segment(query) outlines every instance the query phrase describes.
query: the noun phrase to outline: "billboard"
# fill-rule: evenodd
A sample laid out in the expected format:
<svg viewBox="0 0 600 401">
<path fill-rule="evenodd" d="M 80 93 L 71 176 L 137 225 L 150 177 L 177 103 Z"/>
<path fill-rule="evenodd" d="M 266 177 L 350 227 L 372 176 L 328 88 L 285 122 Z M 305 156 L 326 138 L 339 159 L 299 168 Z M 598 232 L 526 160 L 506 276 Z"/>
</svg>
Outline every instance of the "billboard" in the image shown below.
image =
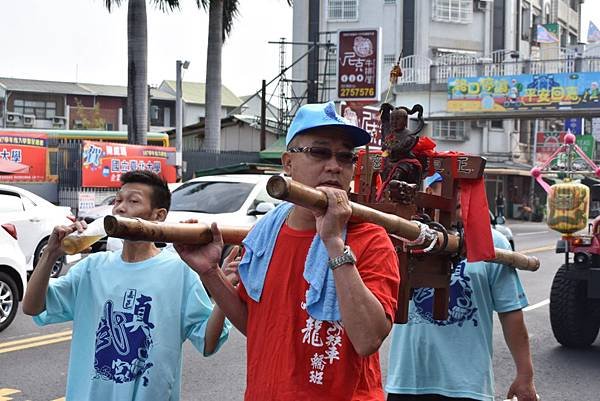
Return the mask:
<svg viewBox="0 0 600 401">
<path fill-rule="evenodd" d="M 94 187 L 115 188 L 120 187 L 120 178 L 123 173 L 134 170 L 150 170 L 162 176 L 168 183 L 176 182 L 176 169 L 174 163 L 175 148 L 169 147 L 132 145 L 124 144 L 103 142 L 83 141 L 82 156 L 82 187 Z M 166 162 L 173 159 L 172 165 Z"/>
<path fill-rule="evenodd" d="M 381 131 L 379 117 L 379 108 L 369 105 L 373 103 L 369 101 L 367 102 L 342 102 L 341 107 L 341 115 L 351 123 L 363 129 L 371 134 L 371 141 L 370 145 L 381 146 Z"/>
<path fill-rule="evenodd" d="M 379 96 L 379 77 L 380 37 L 379 30 L 376 29 L 366 30 L 338 31 L 338 44 L 337 53 L 338 57 L 337 94 L 339 100 L 377 100 Z"/>
<path fill-rule="evenodd" d="M 586 72 L 580 73 L 530 74 L 485 77 L 451 78 L 448 82 L 448 112 L 500 112 L 539 109 L 553 110 L 562 109 L 581 109 L 600 108 L 600 72 Z"/>
<path fill-rule="evenodd" d="M 44 133 L 19 132 L 3 131 L 0 135 L 0 159 L 7 160 L 29 166 L 29 172 L 25 173 L 9 174 L 0 176 L 0 181 L 5 182 L 24 182 L 47 181 L 47 163 L 48 151 L 47 144 L 48 136 Z"/>
<path fill-rule="evenodd" d="M 567 132 L 549 131 L 537 133 L 536 160 L 536 164 L 540 165 L 546 162 L 558 148 L 564 144 L 564 139 Z M 592 160 L 595 158 L 596 142 L 592 135 L 578 135 L 576 138 L 576 143 L 587 156 Z M 562 168 L 566 167 L 567 163 L 567 155 L 564 153 L 559 153 L 550 165 Z M 588 168 L 587 164 L 583 161 L 579 155 L 575 155 L 572 161 L 572 167 L 576 170 L 584 170 Z"/>
</svg>

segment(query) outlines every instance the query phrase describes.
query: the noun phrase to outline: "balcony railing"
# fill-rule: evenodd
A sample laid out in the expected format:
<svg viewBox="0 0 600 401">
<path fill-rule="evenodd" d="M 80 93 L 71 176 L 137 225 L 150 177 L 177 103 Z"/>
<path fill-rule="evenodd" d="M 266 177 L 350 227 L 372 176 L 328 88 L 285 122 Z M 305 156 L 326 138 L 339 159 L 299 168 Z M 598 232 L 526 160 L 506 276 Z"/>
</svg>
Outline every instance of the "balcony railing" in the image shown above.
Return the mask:
<svg viewBox="0 0 600 401">
<path fill-rule="evenodd" d="M 560 48 L 533 52 L 528 60 L 516 52 L 507 50 L 499 50 L 494 52 L 488 57 L 478 57 L 473 55 L 455 54 L 446 54 L 433 60 L 426 57 L 413 55 L 401 59 L 400 64 L 404 74 L 398 81 L 398 85 L 413 84 L 445 84 L 449 78 L 462 78 L 482 76 L 500 76 L 526 74 L 538 74 L 588 72 L 600 72 L 600 44 L 588 47 L 583 55 L 578 55 L 575 50 L 567 48 Z"/>
<path fill-rule="evenodd" d="M 403 84 L 427 84 L 430 80 L 430 69 L 432 64 L 432 60 L 426 57 L 415 55 L 402 58 L 400 64 L 403 73 L 402 77 L 399 78 L 398 83 Z"/>
</svg>

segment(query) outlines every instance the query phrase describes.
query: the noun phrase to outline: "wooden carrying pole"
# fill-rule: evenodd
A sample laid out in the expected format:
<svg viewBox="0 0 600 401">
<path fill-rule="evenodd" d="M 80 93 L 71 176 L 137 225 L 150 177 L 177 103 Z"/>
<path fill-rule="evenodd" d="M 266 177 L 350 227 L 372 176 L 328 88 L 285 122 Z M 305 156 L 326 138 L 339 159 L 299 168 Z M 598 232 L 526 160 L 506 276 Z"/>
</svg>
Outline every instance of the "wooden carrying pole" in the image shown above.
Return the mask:
<svg viewBox="0 0 600 401">
<path fill-rule="evenodd" d="M 267 192 L 274 198 L 287 201 L 309 209 L 323 211 L 327 209 L 327 196 L 321 191 L 281 176 L 275 176 L 270 178 L 267 184 Z M 350 202 L 352 210 L 352 219 L 360 221 L 369 222 L 382 226 L 390 234 L 394 234 L 410 241 L 416 240 L 420 233 L 420 227 L 415 223 L 398 216 L 380 211 L 354 202 Z M 496 258 L 489 261 L 514 267 L 521 270 L 536 271 L 539 267 L 539 260 L 535 257 L 531 257 L 512 251 L 495 248 Z M 444 249 L 440 249 L 440 244 L 444 243 L 441 231 L 438 235 L 438 240 L 434 249 L 454 254 L 459 248 L 459 237 L 448 233 L 448 240 Z"/>
<path fill-rule="evenodd" d="M 108 215 L 104 219 L 104 225 L 107 235 L 116 238 L 120 238 L 137 241 L 163 242 L 189 245 L 196 244 L 200 245 L 212 242 L 212 234 L 209 226 L 203 223 L 176 223 L 154 222 L 139 219 Z M 225 244 L 240 244 L 248 233 L 249 228 L 220 226 L 219 228 Z"/>
</svg>

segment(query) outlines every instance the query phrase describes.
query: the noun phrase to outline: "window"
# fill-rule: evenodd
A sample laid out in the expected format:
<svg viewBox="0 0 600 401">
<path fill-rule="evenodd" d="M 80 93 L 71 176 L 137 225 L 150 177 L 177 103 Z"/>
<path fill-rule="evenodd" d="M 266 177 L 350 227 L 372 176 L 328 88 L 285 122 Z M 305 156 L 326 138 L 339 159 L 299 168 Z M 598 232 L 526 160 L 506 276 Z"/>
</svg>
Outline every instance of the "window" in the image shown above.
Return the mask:
<svg viewBox="0 0 600 401">
<path fill-rule="evenodd" d="M 20 197 L 14 194 L 10 194 L 5 192 L 6 193 L 0 193 L 0 212 L 20 212 L 25 211 Z"/>
<path fill-rule="evenodd" d="M 569 3 L 570 8 L 573 10 L 577 11 L 578 9 L 578 3 L 581 1 L 577 0 L 570 0 Z"/>
<path fill-rule="evenodd" d="M 504 129 L 503 120 L 492 120 L 491 123 L 491 128 L 494 129 Z"/>
<path fill-rule="evenodd" d="M 170 211 L 182 211 L 213 214 L 226 213 L 232 213 L 238 211 L 242 206 L 248 197 L 255 184 L 239 182 L 193 182 L 181 187 L 173 193 Z"/>
<path fill-rule="evenodd" d="M 334 47 L 330 47 L 328 50 L 327 58 L 326 63 L 327 61 L 327 74 L 333 76 L 335 76 L 337 72 L 337 49 Z"/>
<path fill-rule="evenodd" d="M 531 27 L 531 12 L 530 8 L 526 7 L 522 7 L 521 10 L 521 39 L 524 40 L 529 41 L 530 39 Z"/>
<path fill-rule="evenodd" d="M 434 0 L 433 11 L 433 20 L 436 21 L 456 23 L 471 23 L 473 19 L 473 0 Z"/>
<path fill-rule="evenodd" d="M 358 0 L 328 0 L 328 20 L 358 20 Z"/>
<path fill-rule="evenodd" d="M 395 64 L 396 60 L 396 56 L 393 54 L 386 54 L 385 56 L 384 54 L 383 61 L 384 65 L 386 65 Z"/>
<path fill-rule="evenodd" d="M 384 0 L 384 4 L 395 4 L 396 2 L 396 0 Z"/>
<path fill-rule="evenodd" d="M 458 141 L 463 141 L 467 140 L 466 133 L 466 126 L 465 121 L 452 121 L 448 120 L 446 121 L 434 121 L 432 125 L 432 132 L 431 136 L 436 139 Z"/>
<path fill-rule="evenodd" d="M 56 114 L 56 102 L 37 101 L 33 101 L 18 99 L 14 100 L 14 112 L 27 115 L 34 115 L 38 119 L 52 119 Z"/>
</svg>

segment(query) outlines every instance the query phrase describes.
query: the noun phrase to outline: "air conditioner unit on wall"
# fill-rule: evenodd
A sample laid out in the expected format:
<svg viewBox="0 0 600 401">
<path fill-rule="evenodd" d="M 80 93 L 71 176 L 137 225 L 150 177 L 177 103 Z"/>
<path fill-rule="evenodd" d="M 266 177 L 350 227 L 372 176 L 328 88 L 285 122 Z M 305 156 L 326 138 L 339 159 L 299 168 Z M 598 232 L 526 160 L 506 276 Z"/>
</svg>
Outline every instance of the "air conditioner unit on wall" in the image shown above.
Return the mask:
<svg viewBox="0 0 600 401">
<path fill-rule="evenodd" d="M 488 3 L 489 3 L 493 2 L 489 0 L 476 0 L 476 6 L 477 10 L 484 11 L 485 11 L 489 8 Z"/>
<path fill-rule="evenodd" d="M 23 115 L 23 126 L 28 127 L 33 127 L 36 119 L 35 115 Z"/>
<path fill-rule="evenodd" d="M 483 128 L 486 126 L 487 122 L 488 121 L 482 120 L 474 120 L 472 121 L 471 122 L 471 127 L 474 128 Z"/>
<path fill-rule="evenodd" d="M 6 116 L 6 121 L 9 125 L 13 126 L 21 123 L 23 116 L 21 113 L 8 112 Z"/>
<path fill-rule="evenodd" d="M 60 116 L 55 116 L 54 118 L 53 116 L 52 123 L 54 128 L 64 128 L 66 125 L 67 120 L 66 117 Z"/>
</svg>

